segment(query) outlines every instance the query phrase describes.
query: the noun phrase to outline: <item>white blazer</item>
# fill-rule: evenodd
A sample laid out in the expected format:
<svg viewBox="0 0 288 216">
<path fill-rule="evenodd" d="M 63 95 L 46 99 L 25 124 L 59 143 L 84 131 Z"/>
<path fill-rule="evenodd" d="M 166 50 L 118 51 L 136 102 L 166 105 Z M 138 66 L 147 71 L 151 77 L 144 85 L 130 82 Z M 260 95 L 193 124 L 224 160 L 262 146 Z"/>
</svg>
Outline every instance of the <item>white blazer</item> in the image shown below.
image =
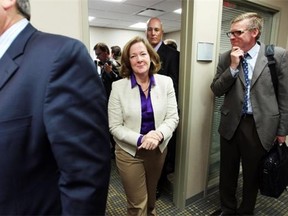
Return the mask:
<svg viewBox="0 0 288 216">
<path fill-rule="evenodd" d="M 142 116 L 141 111 L 141 105 L 140 92 L 138 86 L 131 88 L 131 79 L 125 78 L 114 82 L 113 81 L 111 94 L 109 98 L 108 109 L 109 125 L 110 131 L 114 138 L 116 143 L 125 151 L 134 156 L 136 155 L 137 147 L 137 141 L 140 135 L 141 121 Z M 154 75 L 155 81 L 155 86 L 152 85 L 150 93 L 151 95 L 151 100 L 154 114 L 155 128 L 158 131 L 162 132 L 164 139 L 163 143 L 159 145 L 160 151 L 163 152 L 172 136 L 173 131 L 175 130 L 178 124 L 179 120 L 176 98 L 172 80 L 170 77 L 162 75 L 156 74 Z"/>
</svg>

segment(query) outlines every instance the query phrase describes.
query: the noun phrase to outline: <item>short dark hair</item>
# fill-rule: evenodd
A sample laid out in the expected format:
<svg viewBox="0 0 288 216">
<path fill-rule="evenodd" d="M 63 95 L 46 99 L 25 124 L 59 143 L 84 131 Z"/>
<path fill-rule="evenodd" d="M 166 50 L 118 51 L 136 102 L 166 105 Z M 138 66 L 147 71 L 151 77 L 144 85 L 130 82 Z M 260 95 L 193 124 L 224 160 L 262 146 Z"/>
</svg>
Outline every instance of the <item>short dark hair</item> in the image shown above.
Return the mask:
<svg viewBox="0 0 288 216">
<path fill-rule="evenodd" d="M 109 55 L 110 55 L 110 51 L 108 47 L 105 43 L 99 42 L 101 43 L 97 43 L 94 47 L 93 50 L 96 51 L 94 50 L 99 49 L 103 52 L 105 52 Z"/>
<path fill-rule="evenodd" d="M 114 54 L 114 57 L 117 58 L 121 57 L 121 48 L 118 46 L 112 46 L 111 49 L 112 54 Z"/>
</svg>

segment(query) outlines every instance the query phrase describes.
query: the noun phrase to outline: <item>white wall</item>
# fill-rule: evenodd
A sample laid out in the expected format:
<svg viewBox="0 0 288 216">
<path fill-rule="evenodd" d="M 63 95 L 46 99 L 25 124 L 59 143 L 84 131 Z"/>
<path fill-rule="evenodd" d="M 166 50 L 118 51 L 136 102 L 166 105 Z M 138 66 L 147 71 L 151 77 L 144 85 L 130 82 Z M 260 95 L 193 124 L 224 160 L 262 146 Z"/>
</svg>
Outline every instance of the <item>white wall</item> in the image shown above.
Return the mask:
<svg viewBox="0 0 288 216">
<path fill-rule="evenodd" d="M 102 42 L 106 44 L 109 48 L 112 46 L 117 45 L 123 48 L 126 43 L 132 38 L 136 36 L 141 36 L 145 38 L 145 32 L 139 31 L 134 31 L 117 29 L 113 29 L 97 27 L 90 27 L 90 54 L 94 60 L 95 58 L 95 54 L 93 50 L 94 47 L 97 43 Z"/>
<path fill-rule="evenodd" d="M 95 59 L 95 54 L 93 50 L 93 46 L 94 47 L 96 43 L 101 42 L 106 43 L 109 48 L 112 46 L 117 45 L 123 48 L 126 43 L 132 38 L 136 36 L 140 36 L 146 38 L 145 31 L 134 31 L 128 30 L 114 29 L 90 26 L 90 54 L 93 59 Z M 178 49 L 179 51 L 180 45 L 180 31 L 176 32 L 168 33 L 164 35 L 164 39 L 169 38 L 173 39 L 177 41 Z"/>
<path fill-rule="evenodd" d="M 64 35 L 75 38 L 81 40 L 85 44 L 88 49 L 89 45 L 88 12 L 88 4 L 87 0 L 30 0 L 31 8 L 31 24 L 39 30 L 52 33 Z"/>
</svg>

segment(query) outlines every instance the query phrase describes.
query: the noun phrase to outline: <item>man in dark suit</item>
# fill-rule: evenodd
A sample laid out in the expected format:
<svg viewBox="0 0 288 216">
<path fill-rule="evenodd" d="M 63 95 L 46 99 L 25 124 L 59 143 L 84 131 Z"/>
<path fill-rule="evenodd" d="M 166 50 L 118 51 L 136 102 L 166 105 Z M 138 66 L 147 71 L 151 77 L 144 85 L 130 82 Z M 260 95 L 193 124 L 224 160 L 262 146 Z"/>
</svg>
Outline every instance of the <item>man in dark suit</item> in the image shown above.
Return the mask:
<svg viewBox="0 0 288 216">
<path fill-rule="evenodd" d="M 162 74 L 171 77 L 173 82 L 174 90 L 175 88 L 176 97 L 178 100 L 178 91 L 179 69 L 179 62 L 180 52 L 164 44 L 163 39 L 163 35 L 164 33 L 162 23 L 160 19 L 156 17 L 148 19 L 147 24 L 146 35 L 147 39 L 152 46 L 157 52 L 160 57 L 161 63 L 161 68 L 158 74 Z M 157 197 L 158 199 L 161 194 L 163 187 L 167 181 L 167 174 L 174 172 L 175 163 L 176 141 L 176 132 L 174 132 L 172 137 L 168 145 L 168 149 L 166 158 L 165 163 L 163 167 L 162 173 L 158 184 Z"/>
<path fill-rule="evenodd" d="M 109 139 L 107 112 L 107 100 L 102 82 L 96 72 L 94 63 L 84 45 L 80 41 L 62 36 L 49 34 L 37 31 L 29 22 L 30 16 L 30 9 L 29 0 L 2 0 L 0 6 L 0 102 L 0 168 L 1 172 L 0 185 L 0 215 L 104 215 L 105 213 L 110 171 L 110 162 Z"/>
<path fill-rule="evenodd" d="M 232 48 L 220 56 L 216 74 L 210 87 L 216 96 L 220 96 L 225 95 L 224 103 L 221 108 L 221 119 L 219 127 L 220 139 L 220 188 L 221 211 L 221 215 L 253 215 L 258 191 L 259 167 L 261 159 L 272 146 L 275 139 L 283 143 L 288 133 L 288 90 L 287 86 L 288 80 L 288 55 L 287 51 L 279 47 L 275 47 L 275 55 L 276 65 L 279 81 L 278 92 L 274 92 L 273 84 L 265 55 L 265 44 L 258 42 L 263 24 L 263 19 L 256 13 L 244 13 L 232 20 L 230 30 L 227 35 L 230 39 Z M 243 181 L 243 188 L 242 201 L 238 209 L 236 194 L 238 176 L 239 174 L 240 160 L 242 165 Z M 276 93 L 279 97 L 277 103 Z"/>
</svg>

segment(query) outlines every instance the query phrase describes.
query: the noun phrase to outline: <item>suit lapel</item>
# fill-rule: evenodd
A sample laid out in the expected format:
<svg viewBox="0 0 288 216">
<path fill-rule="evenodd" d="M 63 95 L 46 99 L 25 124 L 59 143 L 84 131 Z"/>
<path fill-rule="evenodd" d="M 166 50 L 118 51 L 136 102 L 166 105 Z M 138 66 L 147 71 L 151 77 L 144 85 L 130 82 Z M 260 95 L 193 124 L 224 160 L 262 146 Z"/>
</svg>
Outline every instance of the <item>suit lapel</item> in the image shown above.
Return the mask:
<svg viewBox="0 0 288 216">
<path fill-rule="evenodd" d="M 24 29 L 16 38 L 8 49 L 0 60 L 0 90 L 2 89 L 12 76 L 12 75 L 16 73 L 18 68 L 19 68 L 19 64 L 18 60 L 20 59 L 19 57 L 23 55 L 25 47 L 27 42 L 31 36 L 36 30 L 30 23 L 29 23 Z"/>
<path fill-rule="evenodd" d="M 254 84 L 255 84 L 261 73 L 262 73 L 268 62 L 266 57 L 265 54 L 265 45 L 261 43 L 260 49 L 258 55 L 254 69 L 252 78 L 251 87 L 252 88 Z"/>
<path fill-rule="evenodd" d="M 0 62 L 0 91 L 9 79 L 17 70 L 19 66 L 10 58 L 9 57 L 8 55 L 4 55 L 1 59 Z"/>
</svg>

